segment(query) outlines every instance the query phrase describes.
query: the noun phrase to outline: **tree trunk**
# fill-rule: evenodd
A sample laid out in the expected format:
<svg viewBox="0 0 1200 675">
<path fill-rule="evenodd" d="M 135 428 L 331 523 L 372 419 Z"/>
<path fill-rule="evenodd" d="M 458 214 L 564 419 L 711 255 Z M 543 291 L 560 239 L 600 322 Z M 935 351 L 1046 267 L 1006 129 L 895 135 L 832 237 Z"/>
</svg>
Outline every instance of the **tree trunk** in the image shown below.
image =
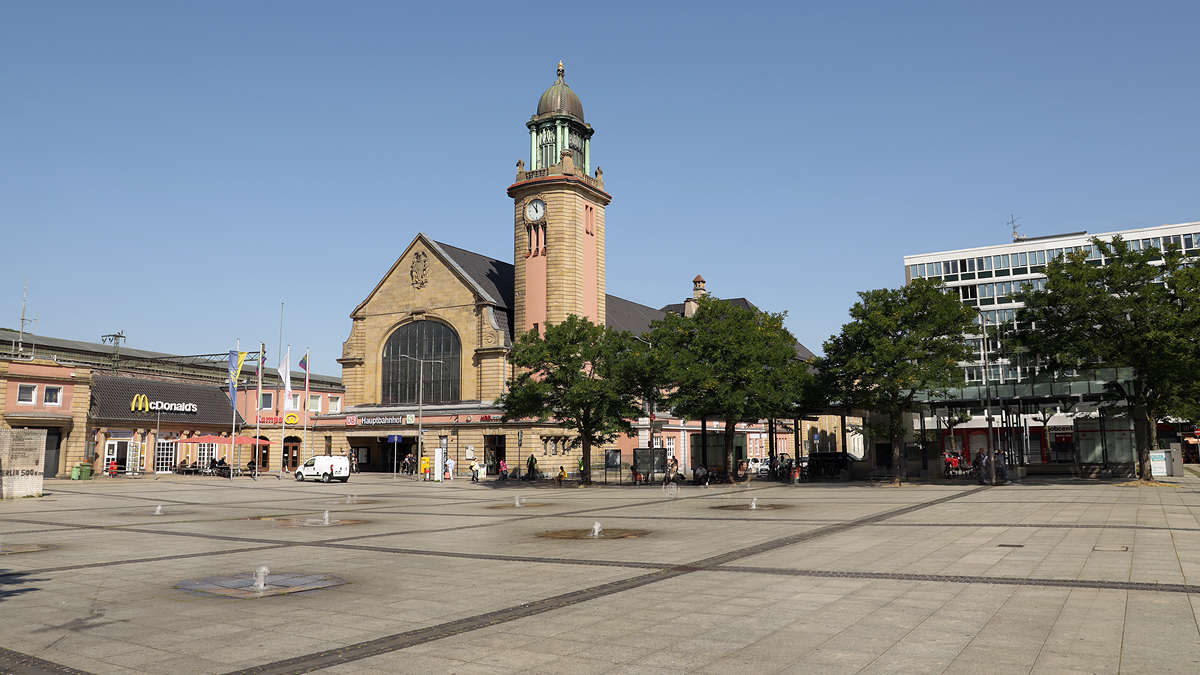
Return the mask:
<svg viewBox="0 0 1200 675">
<path fill-rule="evenodd" d="M 890 438 L 892 453 L 892 462 L 895 473 L 893 484 L 897 486 L 902 485 L 901 470 L 902 446 L 900 437 L 893 434 Z"/>
<path fill-rule="evenodd" d="M 1136 407 L 1133 412 L 1135 432 L 1135 441 L 1137 449 L 1137 459 L 1140 480 L 1145 481 L 1153 480 L 1152 468 L 1150 461 L 1150 453 L 1157 443 L 1156 425 L 1146 409 Z"/>
<path fill-rule="evenodd" d="M 725 422 L 724 441 L 725 445 L 726 465 L 727 476 L 730 481 L 734 480 L 736 468 L 734 464 L 734 443 L 737 420 L 731 420 L 727 419 Z"/>
<path fill-rule="evenodd" d="M 591 446 L 590 441 L 586 435 L 581 438 L 582 458 L 582 466 L 580 474 L 580 479 L 582 484 L 587 485 L 591 484 L 590 474 L 591 462 Z"/>
</svg>

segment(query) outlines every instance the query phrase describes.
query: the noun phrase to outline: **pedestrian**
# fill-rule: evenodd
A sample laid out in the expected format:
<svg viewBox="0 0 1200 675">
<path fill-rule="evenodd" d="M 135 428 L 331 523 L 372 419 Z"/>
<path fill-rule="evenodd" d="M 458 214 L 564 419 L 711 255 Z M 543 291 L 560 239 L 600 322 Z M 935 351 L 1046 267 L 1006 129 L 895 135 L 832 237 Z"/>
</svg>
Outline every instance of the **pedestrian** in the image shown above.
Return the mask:
<svg viewBox="0 0 1200 675">
<path fill-rule="evenodd" d="M 560 487 L 565 479 L 567 478 L 567 473 L 565 470 L 565 466 L 560 466 L 560 470 L 555 478 L 555 487 Z"/>
<path fill-rule="evenodd" d="M 446 462 L 446 471 L 449 480 L 453 480 L 455 473 L 455 469 L 456 463 L 453 458 L 448 458 Z"/>
<path fill-rule="evenodd" d="M 472 482 L 479 482 L 479 465 L 477 460 L 473 460 L 470 466 L 472 477 Z"/>
<path fill-rule="evenodd" d="M 1002 451 L 996 454 L 996 478 L 1006 484 L 1008 480 L 1005 454 Z"/>
<path fill-rule="evenodd" d="M 674 481 L 678 472 L 678 468 L 679 464 L 677 459 L 672 456 L 668 463 L 666 474 L 665 473 L 663 484 L 664 486 Z"/>
<path fill-rule="evenodd" d="M 414 459 L 412 453 L 408 453 L 405 458 L 405 462 L 407 467 L 407 472 L 409 475 L 413 475 L 415 471 L 415 464 Z"/>
<path fill-rule="evenodd" d="M 584 460 L 581 454 L 578 464 L 580 481 L 583 482 L 585 478 L 584 474 L 585 464 Z"/>
<path fill-rule="evenodd" d="M 527 460 L 527 479 L 533 482 L 536 478 L 536 472 L 537 462 L 536 457 L 532 454 L 530 454 Z"/>
<path fill-rule="evenodd" d="M 499 463 L 499 481 L 508 481 L 508 466 L 506 460 L 501 459 Z"/>
</svg>

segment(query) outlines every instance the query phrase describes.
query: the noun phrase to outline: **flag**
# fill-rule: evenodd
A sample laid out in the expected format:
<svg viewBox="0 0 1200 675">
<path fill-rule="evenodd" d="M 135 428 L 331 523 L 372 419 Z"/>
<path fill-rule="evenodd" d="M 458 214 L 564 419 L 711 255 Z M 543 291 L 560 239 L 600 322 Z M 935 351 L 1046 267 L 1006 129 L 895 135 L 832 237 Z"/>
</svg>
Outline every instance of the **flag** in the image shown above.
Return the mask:
<svg viewBox="0 0 1200 675">
<path fill-rule="evenodd" d="M 306 348 L 306 353 L 299 363 L 299 367 L 305 371 L 305 389 L 303 409 L 308 411 L 309 407 L 309 382 L 308 351 Z"/>
<path fill-rule="evenodd" d="M 289 346 L 281 361 L 279 368 L 279 376 L 283 382 L 284 390 L 284 401 L 283 410 L 287 411 L 292 409 L 292 396 L 290 372 L 290 346 Z"/>
<path fill-rule="evenodd" d="M 236 410 L 237 386 L 237 382 L 245 359 L 248 353 L 234 350 L 229 351 L 229 362 L 228 366 L 229 374 L 230 399 L 233 406 Z"/>
</svg>

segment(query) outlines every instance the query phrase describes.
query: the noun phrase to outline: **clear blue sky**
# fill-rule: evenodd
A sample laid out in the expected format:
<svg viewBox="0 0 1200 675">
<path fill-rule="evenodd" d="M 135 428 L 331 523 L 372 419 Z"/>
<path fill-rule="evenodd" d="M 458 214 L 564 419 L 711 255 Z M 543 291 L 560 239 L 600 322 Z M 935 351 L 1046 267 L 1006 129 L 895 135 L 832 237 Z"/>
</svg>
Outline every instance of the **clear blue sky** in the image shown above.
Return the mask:
<svg viewBox="0 0 1200 675">
<path fill-rule="evenodd" d="M 788 311 L 791 331 L 814 351 L 845 322 L 856 291 L 902 284 L 902 255 L 1005 242 L 1012 213 L 1030 236 L 1080 230 L 1098 231 L 1200 220 L 1200 40 L 1200 3 L 1035 2 L 857 3 L 633 3 L 6 2 L 0 11 L 0 326 L 18 327 L 24 277 L 40 334 L 87 340 L 124 329 L 130 346 L 183 354 L 212 353 L 265 341 L 274 364 L 284 303 L 284 340 L 295 354 L 311 346 L 315 371 L 334 375 L 350 314 L 420 230 L 447 243 L 511 262 L 513 230 L 507 188 L 529 146 L 525 125 L 560 58 L 594 128 L 593 156 L 614 199 L 607 213 L 608 292 L 655 308 L 684 299 L 698 273 L 718 297 L 746 297 L 768 311 Z"/>
</svg>

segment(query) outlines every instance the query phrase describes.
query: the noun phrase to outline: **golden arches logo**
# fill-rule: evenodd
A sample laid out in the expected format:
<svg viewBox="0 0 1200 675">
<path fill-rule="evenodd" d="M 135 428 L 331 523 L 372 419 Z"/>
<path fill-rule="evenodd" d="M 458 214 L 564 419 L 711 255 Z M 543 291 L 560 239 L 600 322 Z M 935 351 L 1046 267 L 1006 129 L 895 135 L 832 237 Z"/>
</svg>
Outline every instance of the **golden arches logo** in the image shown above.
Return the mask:
<svg viewBox="0 0 1200 675">
<path fill-rule="evenodd" d="M 291 424 L 293 425 L 299 423 L 299 417 L 297 413 L 288 413 L 284 418 L 284 422 L 287 424 Z"/>
<path fill-rule="evenodd" d="M 138 394 L 133 397 L 130 407 L 130 412 L 134 411 L 149 412 L 149 402 L 147 394 Z"/>
</svg>

